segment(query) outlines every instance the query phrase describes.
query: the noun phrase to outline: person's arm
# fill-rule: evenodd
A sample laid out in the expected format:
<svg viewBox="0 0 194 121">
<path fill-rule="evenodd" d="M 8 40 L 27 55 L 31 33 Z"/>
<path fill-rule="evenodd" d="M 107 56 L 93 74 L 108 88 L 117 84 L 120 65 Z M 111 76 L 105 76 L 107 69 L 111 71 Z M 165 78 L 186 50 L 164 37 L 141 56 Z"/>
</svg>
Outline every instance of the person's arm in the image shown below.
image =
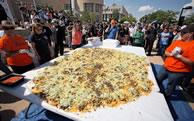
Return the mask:
<svg viewBox="0 0 194 121">
<path fill-rule="evenodd" d="M 54 57 L 54 51 L 52 47 L 51 47 L 49 43 L 48 46 L 51 56 L 52 60 Z"/>
<path fill-rule="evenodd" d="M 75 39 L 75 30 L 72 30 L 72 39 Z"/>
<path fill-rule="evenodd" d="M 142 33 L 141 38 L 144 39 L 144 33 Z"/>
<path fill-rule="evenodd" d="M 107 33 L 108 33 L 110 26 L 108 26 L 105 31 Z"/>
<path fill-rule="evenodd" d="M 145 42 L 144 35 L 143 31 L 141 35 L 142 43 L 141 45 L 144 46 Z"/>
<path fill-rule="evenodd" d="M 89 31 L 89 36 L 92 37 L 93 37 L 93 35 L 91 31 Z"/>
<path fill-rule="evenodd" d="M 115 29 L 117 29 L 115 39 L 118 40 L 119 40 L 119 32 L 117 28 Z"/>
<path fill-rule="evenodd" d="M 40 60 L 40 57 L 35 47 L 35 43 L 33 42 L 31 42 L 31 47 L 32 47 L 34 51 L 36 56 L 37 56 L 38 60 Z"/>
<path fill-rule="evenodd" d="M 134 39 L 139 39 L 139 35 L 138 32 L 135 32 L 134 37 Z"/>
<path fill-rule="evenodd" d="M 18 53 L 19 55 L 19 51 L 11 52 L 8 51 L 4 49 L 0 51 L 2 52 L 2 53 L 6 55 L 6 57 L 13 57 L 17 55 Z"/>
<path fill-rule="evenodd" d="M 66 30 L 68 33 L 72 31 L 69 30 L 69 25 L 66 29 Z"/>
<path fill-rule="evenodd" d="M 167 35 L 162 32 L 163 33 L 160 33 L 161 38 L 165 38 L 169 36 Z"/>
<path fill-rule="evenodd" d="M 50 37 L 50 41 L 53 42 L 54 40 L 53 34 L 52 30 L 48 27 L 48 32 L 50 36 L 48 37 Z"/>
<path fill-rule="evenodd" d="M 180 55 L 178 58 L 179 60 L 188 65 L 193 66 L 194 66 L 194 61 L 192 61 L 189 59 L 185 57 Z"/>
<path fill-rule="evenodd" d="M 119 35 L 117 32 L 115 38 L 116 40 L 120 40 L 118 39 Z"/>
<path fill-rule="evenodd" d="M 54 42 L 54 37 L 53 32 L 50 37 L 51 42 Z"/>
<path fill-rule="evenodd" d="M 170 52 L 166 51 L 165 50 L 165 55 L 169 57 L 173 57 L 172 56 L 178 59 L 184 63 L 188 65 L 194 66 L 194 62 L 187 58 L 179 54 L 177 55 L 172 55 Z"/>
<path fill-rule="evenodd" d="M 165 50 L 165 54 L 168 58 L 169 57 L 173 56 L 170 52 L 166 51 Z"/>
</svg>

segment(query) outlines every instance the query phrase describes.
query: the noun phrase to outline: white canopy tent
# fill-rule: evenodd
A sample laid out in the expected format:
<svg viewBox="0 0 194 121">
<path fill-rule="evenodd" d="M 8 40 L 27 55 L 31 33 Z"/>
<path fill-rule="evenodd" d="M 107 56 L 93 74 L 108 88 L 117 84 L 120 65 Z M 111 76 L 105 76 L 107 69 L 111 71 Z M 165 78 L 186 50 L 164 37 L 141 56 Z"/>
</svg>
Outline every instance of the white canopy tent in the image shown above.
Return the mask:
<svg viewBox="0 0 194 121">
<path fill-rule="evenodd" d="M 6 0 L 0 0 L 0 3 L 4 9 L 8 17 L 11 21 L 13 23 L 15 23 L 14 19 L 9 6 L 8 3 L 8 1 Z"/>
</svg>

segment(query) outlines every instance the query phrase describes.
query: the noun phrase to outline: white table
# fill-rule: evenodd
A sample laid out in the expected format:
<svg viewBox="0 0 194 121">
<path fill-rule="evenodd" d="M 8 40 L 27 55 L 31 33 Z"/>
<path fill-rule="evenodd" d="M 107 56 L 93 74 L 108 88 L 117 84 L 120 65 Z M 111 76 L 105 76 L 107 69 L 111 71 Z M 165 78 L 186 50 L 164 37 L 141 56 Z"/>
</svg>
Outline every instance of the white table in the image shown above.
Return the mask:
<svg viewBox="0 0 194 121">
<path fill-rule="evenodd" d="M 11 88 L 0 85 L 0 88 L 6 92 L 11 94 L 19 98 L 24 99 L 28 101 L 41 106 L 51 111 L 74 120 L 81 121 L 173 121 L 173 119 L 170 112 L 164 97 L 160 92 L 159 94 L 159 87 L 158 87 L 153 74 L 151 67 L 150 67 L 149 71 L 149 75 L 153 80 L 154 84 L 152 92 L 147 96 L 143 96 L 136 100 L 127 104 L 121 105 L 117 107 L 113 108 L 107 107 L 98 109 L 94 112 L 78 114 L 79 113 L 73 113 L 65 112 L 62 110 L 50 105 L 29 91 L 29 86 L 31 86 L 30 82 L 28 81 L 31 79 L 36 75 L 38 70 L 46 66 L 50 65 L 55 61 L 53 60 L 41 66 L 23 74 L 25 77 L 25 81 L 21 84 L 15 87 Z M 121 46 L 117 48 L 116 49 L 127 52 L 132 52 L 142 56 L 145 56 L 145 51 L 142 49 L 144 48 L 134 47 L 125 46 Z M 87 47 L 89 46 L 85 46 L 83 47 Z"/>
</svg>

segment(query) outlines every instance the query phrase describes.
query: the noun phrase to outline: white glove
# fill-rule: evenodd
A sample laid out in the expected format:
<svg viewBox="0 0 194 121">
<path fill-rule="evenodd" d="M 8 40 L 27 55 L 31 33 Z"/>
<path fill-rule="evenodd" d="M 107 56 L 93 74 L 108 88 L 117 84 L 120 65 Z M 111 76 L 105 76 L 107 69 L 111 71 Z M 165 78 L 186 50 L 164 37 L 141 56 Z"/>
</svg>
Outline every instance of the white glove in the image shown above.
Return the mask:
<svg viewBox="0 0 194 121">
<path fill-rule="evenodd" d="M 30 53 L 30 51 L 25 49 L 21 49 L 20 48 L 19 53 L 26 53 L 30 56 L 33 57 L 35 55 L 32 53 Z"/>
<path fill-rule="evenodd" d="M 174 55 L 174 57 L 179 59 L 180 58 L 183 56 L 179 54 L 175 54 L 177 55 Z"/>
<path fill-rule="evenodd" d="M 19 52 L 20 53 L 27 53 L 28 50 L 24 49 L 20 49 Z"/>
<path fill-rule="evenodd" d="M 182 50 L 180 47 L 175 47 L 177 48 L 174 48 L 171 54 L 172 54 L 172 56 L 176 55 L 177 54 L 181 54 Z"/>
<path fill-rule="evenodd" d="M 177 53 L 174 55 L 173 54 L 174 57 L 179 59 L 180 58 L 183 56 Z"/>
<path fill-rule="evenodd" d="M 27 53 L 29 56 L 34 57 L 34 54 L 28 51 Z"/>
</svg>

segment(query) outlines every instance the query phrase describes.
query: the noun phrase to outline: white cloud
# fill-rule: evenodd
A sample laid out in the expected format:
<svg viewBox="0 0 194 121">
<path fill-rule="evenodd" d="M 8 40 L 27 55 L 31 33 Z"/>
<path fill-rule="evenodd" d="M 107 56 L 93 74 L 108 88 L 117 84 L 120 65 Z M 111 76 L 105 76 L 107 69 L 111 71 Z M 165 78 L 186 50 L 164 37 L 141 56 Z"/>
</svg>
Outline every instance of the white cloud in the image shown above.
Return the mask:
<svg viewBox="0 0 194 121">
<path fill-rule="evenodd" d="M 145 6 L 141 6 L 138 10 L 138 12 L 143 12 L 152 11 L 153 9 L 153 7 L 149 5 Z"/>
<path fill-rule="evenodd" d="M 131 8 L 133 8 L 129 5 L 125 6 L 124 6 L 127 10 L 129 13 Z"/>
<path fill-rule="evenodd" d="M 161 8 L 158 8 L 153 11 L 155 12 L 159 10 L 161 10 Z"/>
<path fill-rule="evenodd" d="M 192 14 L 190 13 L 194 13 L 194 5 L 194 0 L 192 0 L 192 2 L 185 5 L 182 7 L 192 6 L 193 8 L 191 9 L 184 9 L 184 15 L 186 16 Z"/>
<path fill-rule="evenodd" d="M 122 2 L 124 0 L 117 0 L 117 2 Z"/>
</svg>

